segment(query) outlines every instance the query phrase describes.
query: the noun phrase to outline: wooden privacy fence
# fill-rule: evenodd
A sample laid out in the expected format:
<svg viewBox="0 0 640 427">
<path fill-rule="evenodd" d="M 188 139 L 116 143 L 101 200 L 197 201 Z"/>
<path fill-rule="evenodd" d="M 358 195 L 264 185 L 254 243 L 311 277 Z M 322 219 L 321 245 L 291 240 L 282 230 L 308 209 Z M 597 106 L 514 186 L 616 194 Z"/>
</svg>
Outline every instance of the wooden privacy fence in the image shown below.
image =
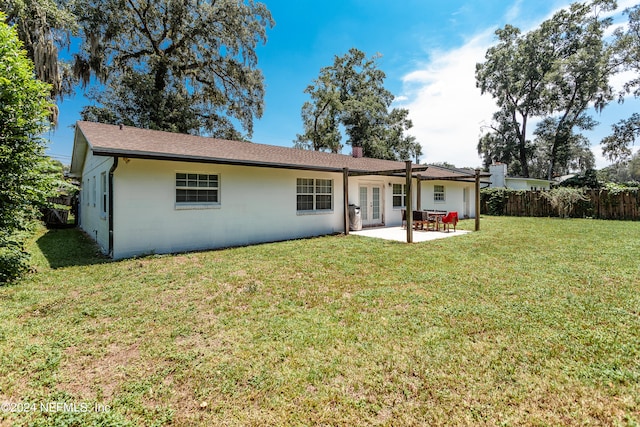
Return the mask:
<svg viewBox="0 0 640 427">
<path fill-rule="evenodd" d="M 589 200 L 577 202 L 570 213 L 569 217 L 580 218 L 591 218 L 621 220 L 640 220 L 640 191 L 636 190 L 618 191 L 613 191 L 602 189 L 588 189 L 583 192 Z M 557 210 L 553 208 L 548 200 L 542 195 L 542 191 L 506 191 L 481 192 L 481 213 L 494 215 L 539 217 L 558 216 Z"/>
<path fill-rule="evenodd" d="M 58 197 L 52 197 L 47 199 L 51 207 L 45 208 L 42 211 L 42 219 L 48 227 L 63 227 L 77 225 L 77 197 L 73 196 L 62 196 Z M 74 216 L 74 224 L 68 224 L 69 220 L 68 219 L 71 212 Z M 68 208 L 61 208 L 60 205 L 66 207 Z"/>
</svg>

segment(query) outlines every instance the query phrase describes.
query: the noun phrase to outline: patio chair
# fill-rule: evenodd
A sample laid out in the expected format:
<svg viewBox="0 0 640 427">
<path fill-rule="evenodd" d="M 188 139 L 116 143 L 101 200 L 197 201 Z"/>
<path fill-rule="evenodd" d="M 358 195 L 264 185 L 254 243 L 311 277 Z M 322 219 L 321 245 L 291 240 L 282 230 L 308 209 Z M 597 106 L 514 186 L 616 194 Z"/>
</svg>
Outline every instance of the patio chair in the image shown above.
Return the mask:
<svg viewBox="0 0 640 427">
<path fill-rule="evenodd" d="M 424 229 L 424 225 L 426 221 L 426 216 L 424 212 L 422 211 L 413 211 L 412 215 L 413 217 L 413 228 L 416 230 L 422 230 Z"/>
<path fill-rule="evenodd" d="M 441 218 L 441 222 L 443 223 L 443 232 L 445 225 L 448 233 L 452 224 L 454 228 L 454 233 L 456 230 L 456 226 L 458 222 L 458 213 L 454 211 L 450 211 L 452 212 L 448 212 L 445 216 Z"/>
</svg>

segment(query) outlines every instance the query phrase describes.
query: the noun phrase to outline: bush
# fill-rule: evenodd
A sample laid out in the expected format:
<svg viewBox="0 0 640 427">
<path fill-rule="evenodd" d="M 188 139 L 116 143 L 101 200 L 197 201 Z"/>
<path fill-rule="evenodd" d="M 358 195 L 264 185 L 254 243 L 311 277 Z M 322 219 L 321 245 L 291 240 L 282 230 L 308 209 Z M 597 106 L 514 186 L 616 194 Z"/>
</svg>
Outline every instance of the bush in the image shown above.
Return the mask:
<svg viewBox="0 0 640 427">
<path fill-rule="evenodd" d="M 23 247 L 23 239 L 18 233 L 27 229 L 30 221 L 37 217 L 39 206 L 45 201 L 50 185 L 45 175 L 41 173 L 44 156 L 44 141 L 40 136 L 47 128 L 47 118 L 53 106 L 48 99 L 50 89 L 48 85 L 35 79 L 33 63 L 29 60 L 14 28 L 5 23 L 6 15 L 0 11 L 0 284 L 14 280 L 27 269 L 27 256 Z"/>
<path fill-rule="evenodd" d="M 16 238 L 7 238 L 0 242 L 0 284 L 10 283 L 20 277 L 28 268 L 28 262 L 29 256 L 25 249 L 22 241 Z"/>
<path fill-rule="evenodd" d="M 494 215 L 498 216 L 504 214 L 504 209 L 506 205 L 508 198 L 509 190 L 505 188 L 497 188 L 493 187 L 491 188 L 486 188 L 481 190 L 481 196 L 484 200 L 487 207 L 487 211 L 490 215 Z"/>
<path fill-rule="evenodd" d="M 585 201 L 589 200 L 584 194 L 584 190 L 580 188 L 564 187 L 558 187 L 541 193 L 544 198 L 548 200 L 553 208 L 557 210 L 560 217 L 563 218 L 569 217 L 573 209 L 573 206 L 580 201 Z"/>
<path fill-rule="evenodd" d="M 599 182 L 596 171 L 592 169 L 585 170 L 586 171 L 576 175 L 574 177 L 567 179 L 559 184 L 559 187 L 588 188 L 597 189 L 602 188 L 602 184 Z"/>
</svg>

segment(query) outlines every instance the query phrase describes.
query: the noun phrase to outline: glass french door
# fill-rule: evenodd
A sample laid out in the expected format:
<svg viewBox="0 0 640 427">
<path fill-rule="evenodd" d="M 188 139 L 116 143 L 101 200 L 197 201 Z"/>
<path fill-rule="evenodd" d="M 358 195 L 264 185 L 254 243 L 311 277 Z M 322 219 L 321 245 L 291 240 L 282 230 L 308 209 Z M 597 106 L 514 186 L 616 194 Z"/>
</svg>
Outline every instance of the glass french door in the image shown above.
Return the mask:
<svg viewBox="0 0 640 427">
<path fill-rule="evenodd" d="M 361 210 L 361 217 L 363 226 L 381 225 L 383 223 L 382 218 L 382 187 L 379 185 L 368 185 L 359 187 L 359 203 Z"/>
</svg>

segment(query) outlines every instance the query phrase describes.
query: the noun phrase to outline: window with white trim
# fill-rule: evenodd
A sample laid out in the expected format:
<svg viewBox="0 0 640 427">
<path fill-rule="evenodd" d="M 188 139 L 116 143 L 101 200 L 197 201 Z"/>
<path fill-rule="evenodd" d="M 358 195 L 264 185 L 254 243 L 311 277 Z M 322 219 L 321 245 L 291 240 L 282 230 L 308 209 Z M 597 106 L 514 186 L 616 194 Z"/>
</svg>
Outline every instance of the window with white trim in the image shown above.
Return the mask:
<svg viewBox="0 0 640 427">
<path fill-rule="evenodd" d="M 93 176 L 92 183 L 92 203 L 94 207 L 96 206 L 97 194 L 97 189 L 96 176 Z"/>
<path fill-rule="evenodd" d="M 215 174 L 176 173 L 176 204 L 216 204 L 220 203 L 220 184 L 219 175 Z"/>
<path fill-rule="evenodd" d="M 434 185 L 434 201 L 439 202 L 445 201 L 445 189 L 444 185 Z"/>
<path fill-rule="evenodd" d="M 106 217 L 107 209 L 107 179 L 106 172 L 102 172 L 101 175 L 101 189 L 100 187 L 101 193 L 100 207 L 101 209 L 101 217 Z"/>
<path fill-rule="evenodd" d="M 393 184 L 393 208 L 401 208 L 406 206 L 406 184 Z"/>
<path fill-rule="evenodd" d="M 328 179 L 297 178 L 296 192 L 297 198 L 296 207 L 297 211 L 328 211 L 333 209 L 333 180 Z"/>
</svg>

